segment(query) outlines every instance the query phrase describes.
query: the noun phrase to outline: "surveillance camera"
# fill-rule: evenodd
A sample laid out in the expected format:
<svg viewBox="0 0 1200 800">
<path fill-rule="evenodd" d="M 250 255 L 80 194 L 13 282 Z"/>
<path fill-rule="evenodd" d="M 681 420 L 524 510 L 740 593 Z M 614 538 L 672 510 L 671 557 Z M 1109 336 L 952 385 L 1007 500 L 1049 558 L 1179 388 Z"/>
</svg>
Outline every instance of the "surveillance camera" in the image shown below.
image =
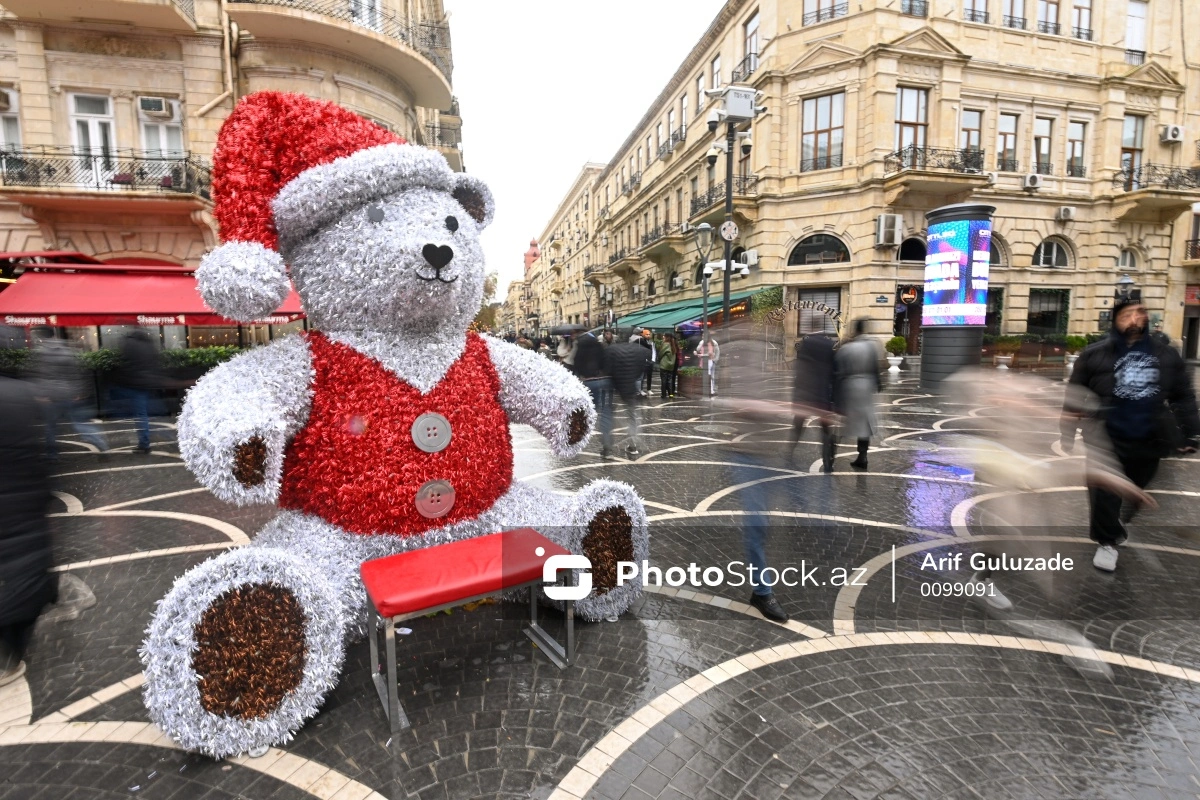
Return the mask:
<svg viewBox="0 0 1200 800">
<path fill-rule="evenodd" d="M 750 270 L 748 266 L 743 266 L 740 270 L 740 275 L 743 277 L 748 277 L 750 273 Z"/>
<path fill-rule="evenodd" d="M 742 140 L 741 147 L 741 152 L 744 157 L 750 155 L 752 148 L 752 139 L 748 136 Z"/>
<path fill-rule="evenodd" d="M 705 266 L 703 270 L 703 276 L 707 278 L 712 276 L 713 272 L 713 266 Z"/>
</svg>

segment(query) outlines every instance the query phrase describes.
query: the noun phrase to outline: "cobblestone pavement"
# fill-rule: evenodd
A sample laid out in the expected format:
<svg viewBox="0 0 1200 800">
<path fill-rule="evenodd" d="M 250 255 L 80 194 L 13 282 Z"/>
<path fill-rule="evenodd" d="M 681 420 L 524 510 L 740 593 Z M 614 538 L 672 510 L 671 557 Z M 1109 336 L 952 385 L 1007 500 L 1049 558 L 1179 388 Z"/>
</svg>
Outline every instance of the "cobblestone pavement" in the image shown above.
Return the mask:
<svg viewBox="0 0 1200 800">
<path fill-rule="evenodd" d="M 769 562 L 810 572 L 803 585 L 775 590 L 794 621 L 783 627 L 766 621 L 748 606 L 745 586 L 655 586 L 618 622 L 579 625 L 578 665 L 560 672 L 521 636 L 521 607 L 496 604 L 419 619 L 401 640 L 400 687 L 413 727 L 392 738 L 370 681 L 366 642 L 350 645 L 342 681 L 295 740 L 261 758 L 210 759 L 181 752 L 149 722 L 140 697 L 139 643 L 155 603 L 182 572 L 219 551 L 243 543 L 273 514 L 270 508 L 234 509 L 199 489 L 179 459 L 169 419 L 156 422 L 160 439 L 149 456 L 132 453 L 133 433 L 120 421 L 105 424 L 120 450 L 104 457 L 68 435 L 57 470 L 56 548 L 65 580 L 96 604 L 39 623 L 26 679 L 0 689 L 0 798 L 365 798 L 553 797 L 560 798 L 1070 798 L 1200 796 L 1200 628 L 1195 619 L 1200 553 L 1194 522 L 1200 506 L 1198 459 L 1168 459 L 1152 487 L 1161 507 L 1138 515 L 1114 575 L 1093 570 L 1081 488 L 1022 494 L 1019 505 L 1037 522 L 1017 532 L 994 519 L 1004 493 L 955 467 L 953 437 L 989 428 L 990 408 L 960 406 L 922 392 L 907 373 L 892 378 L 879 400 L 880 432 L 865 472 L 849 469 L 854 447 L 841 446 L 833 475 L 820 474 L 814 432 L 792 449 L 788 424 L 745 423 L 707 400 L 648 401 L 639 454 L 601 460 L 598 441 L 577 459 L 556 460 L 530 428 L 513 429 L 519 477 L 566 494 L 601 475 L 630 482 L 648 502 L 652 566 L 724 565 L 742 559 L 741 528 L 746 491 L 768 491 Z M 1075 568 L 1052 573 L 1002 571 L 995 582 L 1015 603 L 1007 612 L 953 592 L 971 570 L 950 560 L 976 552 L 1061 553 Z M 1060 384 L 1047 381 L 1028 390 L 1044 412 L 1028 423 L 1047 464 L 1072 464 L 1056 445 Z M 755 465 L 733 467 L 731 449 L 754 442 Z M 786 394 L 782 376 L 762 388 L 763 396 Z"/>
</svg>

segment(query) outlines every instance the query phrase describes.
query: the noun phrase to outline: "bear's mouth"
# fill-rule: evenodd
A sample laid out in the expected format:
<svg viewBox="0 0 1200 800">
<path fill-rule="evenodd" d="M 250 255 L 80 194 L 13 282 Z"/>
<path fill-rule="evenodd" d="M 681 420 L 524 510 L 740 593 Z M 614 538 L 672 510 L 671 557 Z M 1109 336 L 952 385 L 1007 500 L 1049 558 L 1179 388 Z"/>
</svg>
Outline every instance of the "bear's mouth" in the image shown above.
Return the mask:
<svg viewBox="0 0 1200 800">
<path fill-rule="evenodd" d="M 442 277 L 441 274 L 442 268 L 438 267 L 434 267 L 434 276 L 427 276 L 423 274 L 420 269 L 416 269 L 416 275 L 420 280 L 427 281 L 433 281 L 435 280 L 447 284 L 456 281 L 458 276 L 447 278 Z"/>
</svg>

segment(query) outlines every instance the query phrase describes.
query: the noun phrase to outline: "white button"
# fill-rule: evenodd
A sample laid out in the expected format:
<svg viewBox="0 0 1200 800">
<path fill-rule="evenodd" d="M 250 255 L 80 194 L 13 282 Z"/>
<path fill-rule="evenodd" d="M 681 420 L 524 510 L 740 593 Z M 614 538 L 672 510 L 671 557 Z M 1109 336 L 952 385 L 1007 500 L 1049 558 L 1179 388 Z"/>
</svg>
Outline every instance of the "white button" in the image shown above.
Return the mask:
<svg viewBox="0 0 1200 800">
<path fill-rule="evenodd" d="M 437 453 L 449 446 L 452 434 L 450 422 L 443 416 L 432 412 L 426 412 L 417 417 L 412 426 L 411 433 L 415 445 L 421 450 L 427 453 Z"/>
<path fill-rule="evenodd" d="M 445 480 L 433 480 L 422 485 L 416 493 L 415 504 L 419 513 L 424 517 L 432 519 L 441 517 L 448 513 L 454 505 L 455 497 L 455 492 L 451 484 Z"/>
</svg>

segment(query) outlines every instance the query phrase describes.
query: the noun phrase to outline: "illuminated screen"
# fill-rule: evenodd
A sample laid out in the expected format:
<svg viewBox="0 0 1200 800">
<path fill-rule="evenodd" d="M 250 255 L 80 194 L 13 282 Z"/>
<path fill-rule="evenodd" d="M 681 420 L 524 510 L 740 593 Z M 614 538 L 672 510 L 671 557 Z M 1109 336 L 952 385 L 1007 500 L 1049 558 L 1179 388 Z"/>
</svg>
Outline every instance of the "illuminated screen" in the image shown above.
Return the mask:
<svg viewBox="0 0 1200 800">
<path fill-rule="evenodd" d="M 990 258 L 991 221 L 986 219 L 974 220 L 959 220 L 936 223 L 929 227 L 924 283 L 924 299 L 922 311 L 922 324 L 937 326 L 985 325 Z"/>
</svg>

